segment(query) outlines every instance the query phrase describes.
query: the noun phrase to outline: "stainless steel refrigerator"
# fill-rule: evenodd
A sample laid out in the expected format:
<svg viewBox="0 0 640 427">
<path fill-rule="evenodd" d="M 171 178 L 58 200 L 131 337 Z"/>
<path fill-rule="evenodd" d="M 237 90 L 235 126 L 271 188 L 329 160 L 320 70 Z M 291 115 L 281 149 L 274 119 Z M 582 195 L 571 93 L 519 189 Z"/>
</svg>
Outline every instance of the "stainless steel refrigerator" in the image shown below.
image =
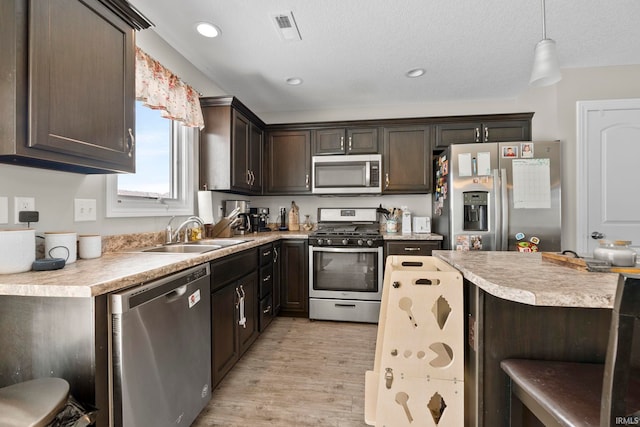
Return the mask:
<svg viewBox="0 0 640 427">
<path fill-rule="evenodd" d="M 443 249 L 464 250 L 518 250 L 523 252 L 540 251 L 561 251 L 561 141 L 523 142 L 463 144 L 453 145 L 436 157 L 434 168 L 435 174 L 433 200 L 433 231 L 444 236 Z"/>
</svg>

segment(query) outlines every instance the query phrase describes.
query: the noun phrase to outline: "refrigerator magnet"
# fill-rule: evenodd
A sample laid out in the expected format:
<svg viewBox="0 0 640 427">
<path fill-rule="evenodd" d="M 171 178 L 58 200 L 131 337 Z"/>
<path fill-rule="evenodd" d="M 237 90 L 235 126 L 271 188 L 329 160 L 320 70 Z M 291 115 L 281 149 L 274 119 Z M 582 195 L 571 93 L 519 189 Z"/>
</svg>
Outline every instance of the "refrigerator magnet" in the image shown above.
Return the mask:
<svg viewBox="0 0 640 427">
<path fill-rule="evenodd" d="M 525 238 L 525 234 L 521 232 L 518 233 L 517 232 L 515 236 L 516 240 L 521 240 Z"/>
<path fill-rule="evenodd" d="M 517 158 L 518 156 L 518 146 L 514 145 L 509 145 L 511 146 L 503 146 L 502 151 L 502 157 L 505 158 Z"/>
<path fill-rule="evenodd" d="M 534 157 L 533 144 L 529 143 L 522 143 L 521 146 L 521 158 L 532 158 Z"/>
<path fill-rule="evenodd" d="M 537 237 L 534 236 L 530 238 L 530 242 L 536 245 L 538 245 L 540 243 L 540 239 Z"/>
</svg>

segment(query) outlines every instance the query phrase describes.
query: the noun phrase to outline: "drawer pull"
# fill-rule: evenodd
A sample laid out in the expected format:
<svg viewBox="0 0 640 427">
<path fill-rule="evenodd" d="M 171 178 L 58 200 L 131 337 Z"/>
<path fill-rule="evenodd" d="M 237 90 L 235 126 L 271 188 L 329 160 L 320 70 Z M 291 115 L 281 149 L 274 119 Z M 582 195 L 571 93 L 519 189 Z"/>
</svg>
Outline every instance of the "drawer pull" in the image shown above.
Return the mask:
<svg viewBox="0 0 640 427">
<path fill-rule="evenodd" d="M 263 310 L 263 314 L 267 314 L 270 313 L 271 309 L 271 306 L 268 306 L 267 308 Z"/>
<path fill-rule="evenodd" d="M 349 304 L 335 303 L 335 307 L 338 308 L 356 308 L 356 305 L 354 304 Z"/>
<path fill-rule="evenodd" d="M 271 275 L 266 276 L 264 279 L 263 277 L 263 282 L 267 282 L 267 281 L 271 280 Z"/>
<path fill-rule="evenodd" d="M 271 254 L 271 250 L 270 250 L 263 252 L 262 256 L 263 255 L 265 257 L 270 256 Z"/>
<path fill-rule="evenodd" d="M 418 247 L 405 247 L 404 250 L 407 251 L 419 251 L 422 249 Z"/>
</svg>

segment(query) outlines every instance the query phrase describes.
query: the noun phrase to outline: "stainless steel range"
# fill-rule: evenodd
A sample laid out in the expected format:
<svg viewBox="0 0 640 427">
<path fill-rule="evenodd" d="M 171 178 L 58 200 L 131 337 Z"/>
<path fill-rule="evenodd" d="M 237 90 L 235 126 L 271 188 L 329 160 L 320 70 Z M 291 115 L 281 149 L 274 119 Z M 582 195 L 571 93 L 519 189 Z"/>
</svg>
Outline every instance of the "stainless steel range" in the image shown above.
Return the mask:
<svg viewBox="0 0 640 427">
<path fill-rule="evenodd" d="M 383 239 L 379 232 L 376 208 L 318 208 L 318 230 L 309 236 L 309 262 L 310 268 L 309 287 L 309 313 L 310 319 L 378 323 L 383 280 Z"/>
</svg>

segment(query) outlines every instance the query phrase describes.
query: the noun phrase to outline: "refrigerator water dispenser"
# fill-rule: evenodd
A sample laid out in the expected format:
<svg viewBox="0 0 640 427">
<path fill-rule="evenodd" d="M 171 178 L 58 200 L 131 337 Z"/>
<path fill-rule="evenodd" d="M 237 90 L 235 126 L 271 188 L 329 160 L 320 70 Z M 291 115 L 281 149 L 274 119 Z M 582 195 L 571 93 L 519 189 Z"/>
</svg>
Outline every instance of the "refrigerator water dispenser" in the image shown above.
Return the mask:
<svg viewBox="0 0 640 427">
<path fill-rule="evenodd" d="M 464 224 L 463 229 L 470 231 L 488 231 L 488 214 L 487 210 L 488 206 L 488 192 L 480 191 L 476 191 L 472 192 L 463 192 L 464 216 Z"/>
</svg>

